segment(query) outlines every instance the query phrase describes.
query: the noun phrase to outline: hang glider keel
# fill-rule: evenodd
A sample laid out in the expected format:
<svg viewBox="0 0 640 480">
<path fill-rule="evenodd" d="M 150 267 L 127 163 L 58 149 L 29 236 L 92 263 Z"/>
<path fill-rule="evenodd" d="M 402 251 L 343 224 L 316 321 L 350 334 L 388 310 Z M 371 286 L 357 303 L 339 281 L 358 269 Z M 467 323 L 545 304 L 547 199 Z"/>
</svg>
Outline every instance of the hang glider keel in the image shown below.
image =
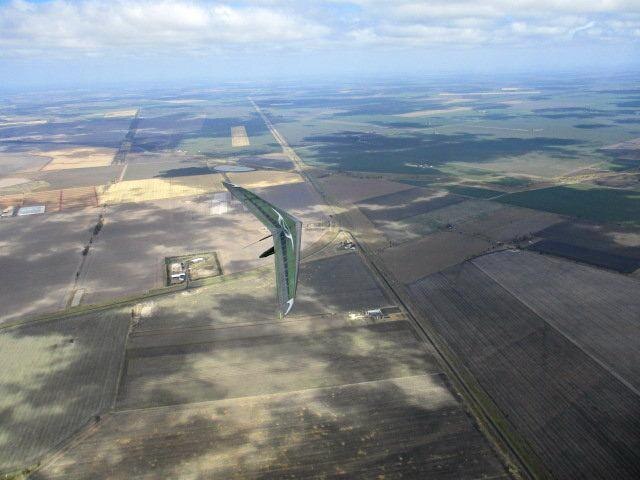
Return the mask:
<svg viewBox="0 0 640 480">
<path fill-rule="evenodd" d="M 269 229 L 271 234 L 254 243 L 273 237 L 273 247 L 261 254 L 259 258 L 264 258 L 274 254 L 276 272 L 276 283 L 279 309 L 281 317 L 287 315 L 292 309 L 296 293 L 300 258 L 300 251 L 302 227 L 302 223 L 287 212 L 271 204 L 252 192 L 232 183 L 222 182 L 229 192 L 236 198 L 259 220 Z"/>
</svg>

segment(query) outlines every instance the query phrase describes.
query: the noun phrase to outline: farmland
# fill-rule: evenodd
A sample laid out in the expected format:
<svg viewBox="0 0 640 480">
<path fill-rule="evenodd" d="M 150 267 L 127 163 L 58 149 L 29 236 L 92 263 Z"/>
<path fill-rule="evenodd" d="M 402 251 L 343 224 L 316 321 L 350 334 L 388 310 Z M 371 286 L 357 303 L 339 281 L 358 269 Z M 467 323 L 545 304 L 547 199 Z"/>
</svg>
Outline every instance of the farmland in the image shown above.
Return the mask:
<svg viewBox="0 0 640 480">
<path fill-rule="evenodd" d="M 378 197 L 370 198 L 363 201 L 359 202 L 359 207 L 374 223 L 383 221 L 394 220 L 399 220 L 421 214 L 463 201 L 463 198 L 452 195 L 448 195 L 446 191 L 440 190 L 430 190 L 416 188 Z"/>
<path fill-rule="evenodd" d="M 91 230 L 97 221 L 98 214 L 94 211 L 76 210 L 58 214 L 23 217 L 3 218 L 0 227 L 3 248 L 0 255 L 2 260 L 2 280 L 0 288 L 0 322 L 8 320 L 16 320 L 28 315 L 61 309 L 66 305 L 68 294 L 73 285 L 76 272 L 82 258 L 81 252 L 84 245 L 89 239 Z"/>
<path fill-rule="evenodd" d="M 99 202 L 96 189 L 95 187 L 89 186 L 87 187 L 76 187 L 57 190 L 48 190 L 33 192 L 29 192 L 17 195 L 10 195 L 0 196 L 0 207 L 17 206 L 44 205 L 47 212 L 58 212 L 69 209 L 91 207 L 97 207 Z"/>
<path fill-rule="evenodd" d="M 409 185 L 381 180 L 335 174 L 320 177 L 319 181 L 327 193 L 331 196 L 343 202 L 350 203 L 356 203 L 365 199 L 374 197 L 383 196 L 401 191 L 410 189 Z"/>
<path fill-rule="evenodd" d="M 388 378 L 401 377 L 438 372 L 432 359 L 421 351 L 419 346 L 411 336 L 407 325 L 392 322 L 384 325 L 336 328 L 310 335 L 288 335 L 273 337 L 252 337 L 162 348 L 129 349 L 127 355 L 126 376 L 117 403 L 117 409 L 140 408 L 278 393 L 285 384 L 290 391 L 372 381 Z M 295 359 L 310 356 L 305 362 L 297 365 Z M 370 360 L 363 365 L 361 359 L 370 355 Z M 254 333 L 259 334 L 260 329 L 256 328 Z"/>
<path fill-rule="evenodd" d="M 237 126 L 235 127 L 231 127 L 231 133 L 232 139 L 231 137 L 232 146 L 237 147 L 245 147 L 250 145 L 250 143 L 246 130 L 244 126 Z"/>
<path fill-rule="evenodd" d="M 130 180 L 116 183 L 100 189 L 99 196 L 101 204 L 113 204 L 143 202 L 186 196 L 191 196 L 223 190 L 221 176 L 216 174 L 202 175 L 164 179 Z"/>
<path fill-rule="evenodd" d="M 545 240 L 530 247 L 535 250 L 569 258 L 582 262 L 626 273 L 630 273 L 640 267 L 640 232 L 632 228 L 624 228 L 613 225 L 603 225 L 591 222 L 575 221 L 567 221 L 548 227 L 537 234 Z"/>
<path fill-rule="evenodd" d="M 129 322 L 127 313 L 117 311 L 95 317 L 80 317 L 21 327 L 0 332 L 0 362 L 3 366 L 0 376 L 2 422 L 0 442 L 0 470 L 7 470 L 35 463 L 46 453 L 69 438 L 88 423 L 95 421 L 95 417 L 111 408 L 115 394 Z"/>
<path fill-rule="evenodd" d="M 503 192 L 497 190 L 493 190 L 484 188 L 471 187 L 458 185 L 454 185 L 454 186 L 447 187 L 449 191 L 455 194 L 466 196 L 474 198 L 482 198 L 486 199 L 490 198 L 495 197 L 502 194 Z"/>
<path fill-rule="evenodd" d="M 635 478 L 638 474 L 638 334 L 638 166 L 634 151 L 640 128 L 630 99 L 587 77 L 578 91 L 563 81 L 511 79 L 518 89 L 481 77 L 453 82 L 432 79 L 374 84 L 260 86 L 252 84 L 225 87 L 59 95 L 55 99 L 26 95 L 0 101 L 0 206 L 45 206 L 45 214 L 1 217 L 3 289 L 0 293 L 0 363 L 10 365 L 0 382 L 9 395 L 0 401 L 0 472 L 38 465 L 33 478 L 236 478 L 330 477 L 361 478 L 507 478 L 523 476 Z M 266 228 L 222 187 L 223 180 L 240 184 L 303 220 L 302 260 L 294 309 L 284 318 L 277 317 L 273 259 L 257 258 L 269 245 Z M 190 282 L 166 284 L 167 262 L 207 257 Z M 395 305 L 398 313 L 379 318 L 374 309 Z"/>
<path fill-rule="evenodd" d="M 544 239 L 529 247 L 529 250 L 559 256 L 592 265 L 611 269 L 623 273 L 631 273 L 640 268 L 640 259 L 636 259 L 608 252 L 601 251 L 579 246 L 574 244 L 560 242 L 555 240 Z"/>
<path fill-rule="evenodd" d="M 255 272 L 212 286 L 148 301 L 130 335 L 115 410 L 69 445 L 62 454 L 45 461 L 35 478 L 94 477 L 125 478 L 143 463 L 156 475 L 211 475 L 279 478 L 283 475 L 308 475 L 311 467 L 318 475 L 339 473 L 359 478 L 382 474 L 418 478 L 430 472 L 446 472 L 443 478 L 473 478 L 484 475 L 507 478 L 504 468 L 448 388 L 432 348 L 418 340 L 411 326 L 405 320 L 376 322 L 347 316 L 348 309 L 361 309 L 389 302 L 356 253 L 338 253 L 333 249 L 316 259 L 311 258 L 302 264 L 298 307 L 293 318 L 276 319 L 273 274 Z M 100 452 L 87 458 L 87 451 Z"/>
<path fill-rule="evenodd" d="M 535 235 L 540 235 L 540 231 L 561 223 L 564 219 L 558 215 L 550 213 L 529 209 L 514 207 L 510 207 L 496 210 L 484 215 L 473 217 L 456 226 L 457 230 L 466 235 L 477 236 L 496 242 L 511 242 Z"/>
<path fill-rule="evenodd" d="M 386 225 L 386 231 L 395 226 L 396 233 L 395 238 L 401 240 L 406 237 L 408 232 L 418 237 L 440 230 L 445 230 L 454 226 L 459 226 L 472 219 L 480 217 L 482 218 L 491 217 L 493 214 L 502 209 L 501 205 L 494 202 L 479 200 L 464 200 L 466 201 L 456 202 L 431 211 L 404 219 L 396 224 Z"/>
<path fill-rule="evenodd" d="M 498 255 L 487 255 L 474 260 L 474 264 L 561 332 L 578 343 L 583 349 L 601 361 L 638 389 L 640 385 L 640 362 L 634 359 L 637 351 L 632 347 L 639 339 L 636 320 L 640 317 L 640 299 L 636 294 L 639 288 L 638 281 L 586 266 L 534 254 L 505 252 Z M 589 298 L 589 308 L 581 308 L 585 298 Z"/>
<path fill-rule="evenodd" d="M 110 166 L 67 169 L 61 170 L 30 172 L 25 174 L 30 180 L 45 182 L 45 189 L 61 189 L 79 187 L 84 187 L 107 184 L 117 179 L 122 171 L 122 166 L 114 165 L 108 165 Z"/>
<path fill-rule="evenodd" d="M 154 202 L 117 205 L 106 208 L 104 226 L 92 245 L 77 287 L 85 289 L 85 301 L 90 303 L 102 301 L 131 293 L 139 293 L 162 286 L 164 282 L 164 257 L 182 255 L 204 251 L 223 251 L 220 256 L 223 271 L 227 273 L 256 266 L 260 246 L 244 249 L 235 242 L 234 232 L 252 238 L 260 238 L 262 232 L 258 227 L 234 216 L 217 217 L 209 215 L 208 204 L 192 198 L 187 200 L 171 199 Z"/>
<path fill-rule="evenodd" d="M 507 478 L 490 450 L 484 445 L 478 432 L 469 429 L 467 418 L 456 406 L 453 399 L 436 377 L 420 376 L 320 389 L 143 410 L 115 413 L 104 421 L 101 429 L 78 443 L 59 460 L 38 473 L 36 479 L 50 479 L 89 476 L 95 478 L 125 479 L 143 463 L 153 465 L 153 473 L 163 477 L 202 475 L 225 478 L 260 478 L 348 476 L 352 478 L 374 478 L 381 475 L 414 478 L 437 475 L 442 478 L 474 478 L 489 474 L 494 478 Z M 452 460 L 460 456 L 469 460 L 462 462 Z"/>
<path fill-rule="evenodd" d="M 424 321 L 440 335 L 498 409 L 515 434 L 523 439 L 552 476 L 567 478 L 592 475 L 631 478 L 637 474 L 637 452 L 632 446 L 639 433 L 637 390 L 630 389 L 618 376 L 637 379 L 637 374 L 627 372 L 627 361 L 613 353 L 622 341 L 636 344 L 637 334 L 625 335 L 625 324 L 637 316 L 638 304 L 628 294 L 637 290 L 637 282 L 583 267 L 575 267 L 592 288 L 599 289 L 598 297 L 592 298 L 593 291 L 568 271 L 565 262 L 548 260 L 533 254 L 503 252 L 482 257 L 414 282 L 410 289 L 425 313 Z M 585 295 L 599 307 L 598 311 L 579 308 Z M 611 311 L 607 326 L 601 325 L 600 314 L 606 310 Z M 617 304 L 622 296 L 625 302 L 607 310 L 606 304 Z M 619 331 L 620 339 L 610 338 L 611 331 Z M 530 271 L 522 272 L 522 256 Z M 585 290 L 576 290 L 576 283 Z M 522 285 L 523 278 L 531 283 Z"/>
<path fill-rule="evenodd" d="M 429 235 L 421 239 L 385 249 L 381 255 L 385 263 L 399 280 L 406 283 L 410 283 L 424 276 L 462 262 L 467 259 L 489 250 L 491 246 L 490 242 L 481 238 L 470 238 L 456 232 L 444 231 Z"/>
<path fill-rule="evenodd" d="M 116 152 L 112 149 L 104 148 L 70 148 L 72 149 L 44 151 L 43 154 L 51 159 L 42 169 L 44 171 L 106 166 L 110 165 Z"/>
<path fill-rule="evenodd" d="M 369 97 L 365 88 L 355 86 L 346 92 L 319 93 L 301 92 L 285 101 L 275 95 L 264 94 L 255 100 L 269 110 L 277 127 L 307 163 L 339 172 L 364 172 L 368 174 L 397 175 L 409 182 L 446 183 L 453 193 L 496 196 L 505 191 L 510 192 L 587 172 L 601 174 L 614 167 L 633 172 L 634 164 L 624 163 L 620 150 L 603 148 L 640 136 L 632 108 L 618 108 L 616 102 L 625 95 L 614 91 L 601 91 L 592 86 L 579 93 L 559 84 L 539 82 L 536 88 L 509 92 L 497 91 L 490 83 L 470 91 L 443 92 L 437 82 L 430 86 L 410 84 L 403 86 L 402 93 L 382 87 Z M 595 119 L 608 128 L 583 128 Z M 404 114 L 417 115 L 412 118 L 403 118 Z"/>
<path fill-rule="evenodd" d="M 560 214 L 573 216 L 581 219 L 602 222 L 618 223 L 634 227 L 640 227 L 640 196 L 637 192 L 631 191 L 575 185 L 577 186 L 560 186 L 511 194 L 500 198 L 499 201 L 519 206 L 547 211 Z"/>
<path fill-rule="evenodd" d="M 358 257 L 351 254 L 313 260 L 310 260 L 302 266 L 300 274 L 299 306 L 301 311 L 309 315 L 334 312 L 357 311 L 378 306 L 385 302 L 378 286 Z"/>
</svg>

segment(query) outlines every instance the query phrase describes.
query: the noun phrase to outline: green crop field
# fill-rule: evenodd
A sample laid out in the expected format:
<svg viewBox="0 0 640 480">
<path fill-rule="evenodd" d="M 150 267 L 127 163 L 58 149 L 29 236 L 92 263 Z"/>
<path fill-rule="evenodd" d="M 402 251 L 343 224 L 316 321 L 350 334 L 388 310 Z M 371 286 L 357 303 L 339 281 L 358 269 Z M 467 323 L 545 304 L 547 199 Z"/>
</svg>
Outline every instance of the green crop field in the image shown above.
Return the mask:
<svg viewBox="0 0 640 480">
<path fill-rule="evenodd" d="M 624 224 L 631 226 L 640 226 L 640 193 L 633 191 L 594 187 L 583 185 L 553 187 L 510 194 L 500 198 L 499 201 L 519 206 L 562 214 L 599 222 L 612 222 Z"/>
</svg>

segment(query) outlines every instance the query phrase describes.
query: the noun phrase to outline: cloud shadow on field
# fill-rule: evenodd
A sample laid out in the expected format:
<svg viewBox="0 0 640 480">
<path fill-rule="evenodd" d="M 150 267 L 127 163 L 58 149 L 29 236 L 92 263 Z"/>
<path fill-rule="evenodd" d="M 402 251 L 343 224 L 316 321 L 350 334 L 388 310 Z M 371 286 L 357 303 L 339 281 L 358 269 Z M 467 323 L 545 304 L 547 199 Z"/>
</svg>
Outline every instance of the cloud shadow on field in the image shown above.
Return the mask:
<svg viewBox="0 0 640 480">
<path fill-rule="evenodd" d="M 29 325 L 0 332 L 0 356 L 4 371 L 0 376 L 0 389 L 4 393 L 0 403 L 0 472 L 28 466 L 38 462 L 43 455 L 60 445 L 75 433 L 111 407 L 117 382 L 118 372 L 124 351 L 125 338 L 129 325 L 129 316 L 121 311 L 114 311 L 105 314 L 73 318 Z"/>
<path fill-rule="evenodd" d="M 334 134 L 309 136 L 305 137 L 300 147 L 308 146 L 305 150 L 310 160 L 326 164 L 331 168 L 337 169 L 403 173 L 428 173 L 419 165 L 437 167 L 452 162 L 480 163 L 493 161 L 510 156 L 519 156 L 536 152 L 547 154 L 573 154 L 572 148 L 584 143 L 577 140 L 541 137 L 529 138 L 496 138 L 466 133 L 462 134 L 412 135 L 387 135 L 371 132 L 342 131 Z"/>
<path fill-rule="evenodd" d="M 369 478 L 384 474 L 406 478 L 423 478 L 443 470 L 455 472 L 455 478 L 476 478 L 485 474 L 500 476 L 506 474 L 491 449 L 450 392 L 428 347 L 420 342 L 406 321 L 348 325 L 325 312 L 337 309 L 343 312 L 341 289 L 358 290 L 353 280 L 326 279 L 324 272 L 343 262 L 352 271 L 357 254 L 344 254 L 334 258 L 307 262 L 303 268 L 313 270 L 302 278 L 300 295 L 306 298 L 292 316 L 281 322 L 274 317 L 275 300 L 271 273 L 214 288 L 197 289 L 190 295 L 175 294 L 157 301 L 154 313 L 134 327 L 129 345 L 125 383 L 139 391 L 120 389 L 121 395 L 131 395 L 92 434 L 34 477 L 42 480 L 74 476 L 96 478 L 129 478 L 132 472 L 160 477 L 273 479 L 294 476 Z"/>
</svg>

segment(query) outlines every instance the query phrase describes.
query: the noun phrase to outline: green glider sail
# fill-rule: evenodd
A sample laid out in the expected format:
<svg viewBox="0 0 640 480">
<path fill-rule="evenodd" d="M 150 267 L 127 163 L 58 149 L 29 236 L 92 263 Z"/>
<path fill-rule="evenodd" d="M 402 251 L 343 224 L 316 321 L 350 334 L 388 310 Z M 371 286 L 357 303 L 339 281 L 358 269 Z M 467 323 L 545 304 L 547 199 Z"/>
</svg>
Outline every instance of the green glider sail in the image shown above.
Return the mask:
<svg viewBox="0 0 640 480">
<path fill-rule="evenodd" d="M 273 247 L 262 254 L 262 258 L 274 253 L 275 261 L 277 293 L 280 315 L 285 316 L 290 312 L 293 306 L 296 292 L 300 259 L 300 251 L 302 227 L 302 222 L 283 210 L 271 204 L 249 190 L 228 182 L 222 182 L 229 191 L 238 200 L 269 229 L 273 240 Z"/>
</svg>

